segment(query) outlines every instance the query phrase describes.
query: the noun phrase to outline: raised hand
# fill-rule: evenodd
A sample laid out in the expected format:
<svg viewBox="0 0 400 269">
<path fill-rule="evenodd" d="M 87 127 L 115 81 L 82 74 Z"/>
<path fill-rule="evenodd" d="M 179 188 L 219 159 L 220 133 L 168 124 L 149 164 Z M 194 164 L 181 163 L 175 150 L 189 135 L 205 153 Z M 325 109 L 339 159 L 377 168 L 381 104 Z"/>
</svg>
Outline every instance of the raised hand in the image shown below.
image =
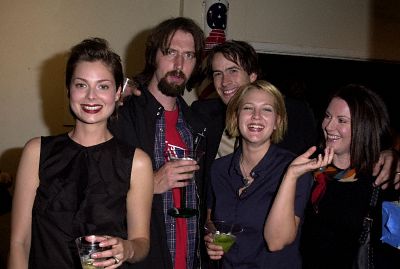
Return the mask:
<svg viewBox="0 0 400 269">
<path fill-rule="evenodd" d="M 316 146 L 312 146 L 314 147 L 309 148 L 306 152 L 299 156 L 289 165 L 287 173 L 289 173 L 293 176 L 297 178 L 306 173 L 314 170 L 322 168 L 326 166 L 332 162 L 334 153 L 332 148 L 328 147 L 324 149 L 324 155 L 320 154 L 315 158 L 309 159 L 316 150 Z"/>
</svg>

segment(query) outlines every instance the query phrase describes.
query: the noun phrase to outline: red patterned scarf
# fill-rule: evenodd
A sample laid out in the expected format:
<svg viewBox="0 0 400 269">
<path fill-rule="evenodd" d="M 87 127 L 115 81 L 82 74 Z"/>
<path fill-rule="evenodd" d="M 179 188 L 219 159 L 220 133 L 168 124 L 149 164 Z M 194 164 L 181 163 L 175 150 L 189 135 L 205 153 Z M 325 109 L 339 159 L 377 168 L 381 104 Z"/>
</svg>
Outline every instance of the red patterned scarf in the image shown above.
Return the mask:
<svg viewBox="0 0 400 269">
<path fill-rule="evenodd" d="M 318 207 L 319 203 L 324 195 L 326 190 L 328 181 L 331 180 L 344 181 L 342 182 L 349 181 L 354 181 L 356 178 L 356 172 L 354 168 L 340 169 L 332 165 L 330 165 L 314 172 L 315 185 L 312 192 L 311 197 L 311 202 L 315 211 L 318 212 Z"/>
</svg>

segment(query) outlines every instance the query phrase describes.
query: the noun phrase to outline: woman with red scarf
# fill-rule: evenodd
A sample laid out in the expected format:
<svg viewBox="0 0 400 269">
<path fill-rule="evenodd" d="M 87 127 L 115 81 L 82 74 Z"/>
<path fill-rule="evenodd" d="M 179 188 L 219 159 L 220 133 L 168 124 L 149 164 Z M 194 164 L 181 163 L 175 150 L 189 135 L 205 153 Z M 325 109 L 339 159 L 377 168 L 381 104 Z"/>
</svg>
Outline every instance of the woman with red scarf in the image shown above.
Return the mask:
<svg viewBox="0 0 400 269">
<path fill-rule="evenodd" d="M 376 93 L 360 85 L 348 85 L 336 92 L 331 99 L 321 125 L 324 139 L 323 146 L 331 148 L 334 154 L 331 164 L 318 170 L 314 173 L 315 183 L 312 191 L 310 205 L 306 210 L 303 227 L 301 250 L 303 258 L 303 268 L 342 268 L 352 268 L 360 245 L 359 240 L 363 227 L 363 220 L 369 208 L 374 179 L 373 174 L 374 164 L 378 162 L 380 152 L 390 147 L 391 143 L 389 117 L 384 102 Z M 372 215 L 374 219 L 372 235 L 372 240 L 375 251 L 375 268 L 393 268 L 395 263 L 386 256 L 381 255 L 384 245 L 379 241 L 381 224 L 379 220 L 381 205 L 379 201 Z M 287 193 L 289 188 L 282 190 L 282 185 L 280 191 Z M 385 260 L 384 267 L 377 264 Z M 387 255 L 387 249 L 383 253 Z"/>
</svg>

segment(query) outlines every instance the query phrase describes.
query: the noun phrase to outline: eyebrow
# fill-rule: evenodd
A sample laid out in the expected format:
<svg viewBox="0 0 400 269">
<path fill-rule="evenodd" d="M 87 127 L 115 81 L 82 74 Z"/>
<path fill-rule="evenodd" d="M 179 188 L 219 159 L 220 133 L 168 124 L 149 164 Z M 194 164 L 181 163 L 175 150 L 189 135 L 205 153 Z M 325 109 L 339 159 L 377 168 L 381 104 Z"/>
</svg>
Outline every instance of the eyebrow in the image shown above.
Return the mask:
<svg viewBox="0 0 400 269">
<path fill-rule="evenodd" d="M 167 46 L 166 51 L 169 50 L 171 50 L 176 51 L 182 53 L 191 53 L 195 54 L 195 51 L 189 50 L 180 52 L 177 48 L 169 47 L 168 48 Z"/>
<path fill-rule="evenodd" d="M 112 82 L 112 80 L 108 79 L 101 79 L 96 81 L 97 83 L 108 82 Z M 75 80 L 77 79 L 87 82 L 88 80 L 84 78 L 79 77 L 75 77 L 75 78 L 72 79 Z"/>
<path fill-rule="evenodd" d="M 232 70 L 234 69 L 243 70 L 242 68 L 236 65 L 234 66 L 232 66 L 227 68 L 223 70 L 216 70 L 218 69 L 214 70 L 212 71 L 214 72 L 220 72 Z"/>
</svg>

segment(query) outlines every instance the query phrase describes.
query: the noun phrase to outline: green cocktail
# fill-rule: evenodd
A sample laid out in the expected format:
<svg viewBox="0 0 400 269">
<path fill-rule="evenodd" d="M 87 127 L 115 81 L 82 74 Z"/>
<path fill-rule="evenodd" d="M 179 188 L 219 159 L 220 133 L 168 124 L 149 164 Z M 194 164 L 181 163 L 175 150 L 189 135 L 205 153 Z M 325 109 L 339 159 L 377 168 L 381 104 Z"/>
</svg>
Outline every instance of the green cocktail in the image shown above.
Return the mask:
<svg viewBox="0 0 400 269">
<path fill-rule="evenodd" d="M 224 253 L 228 252 L 231 247 L 235 242 L 236 238 L 237 237 L 233 235 L 228 233 L 229 234 L 223 233 L 218 233 L 214 235 L 214 243 L 217 245 L 221 246 L 223 249 Z"/>
</svg>

